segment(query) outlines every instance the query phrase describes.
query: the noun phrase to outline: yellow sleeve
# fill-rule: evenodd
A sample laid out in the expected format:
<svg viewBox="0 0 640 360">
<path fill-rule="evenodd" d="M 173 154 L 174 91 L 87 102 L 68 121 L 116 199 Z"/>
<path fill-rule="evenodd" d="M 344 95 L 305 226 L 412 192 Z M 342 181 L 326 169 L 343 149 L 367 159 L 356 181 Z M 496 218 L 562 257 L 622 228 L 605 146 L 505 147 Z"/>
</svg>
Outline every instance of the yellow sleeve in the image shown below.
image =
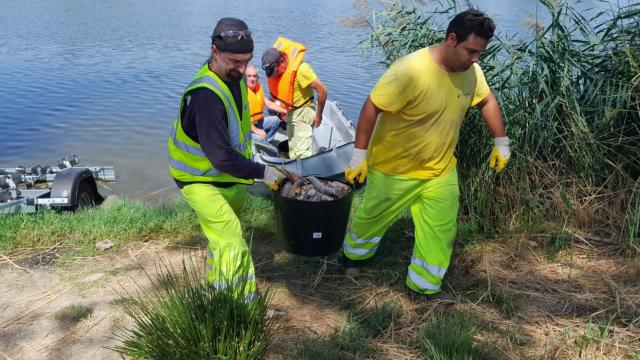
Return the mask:
<svg viewBox="0 0 640 360">
<path fill-rule="evenodd" d="M 404 61 L 397 61 L 391 65 L 387 71 L 381 77 L 370 94 L 371 100 L 375 106 L 381 110 L 394 113 L 402 109 L 411 99 L 411 90 L 412 78 L 407 70 L 408 66 Z"/>
<path fill-rule="evenodd" d="M 305 88 L 315 81 L 318 78 L 311 66 L 304 62 L 298 67 L 296 78 L 301 88 Z"/>
<path fill-rule="evenodd" d="M 472 98 L 471 106 L 475 106 L 483 100 L 490 94 L 490 90 L 483 72 L 479 65 L 475 64 L 472 66 L 474 66 L 476 77 L 476 85 L 473 100 Z"/>
</svg>

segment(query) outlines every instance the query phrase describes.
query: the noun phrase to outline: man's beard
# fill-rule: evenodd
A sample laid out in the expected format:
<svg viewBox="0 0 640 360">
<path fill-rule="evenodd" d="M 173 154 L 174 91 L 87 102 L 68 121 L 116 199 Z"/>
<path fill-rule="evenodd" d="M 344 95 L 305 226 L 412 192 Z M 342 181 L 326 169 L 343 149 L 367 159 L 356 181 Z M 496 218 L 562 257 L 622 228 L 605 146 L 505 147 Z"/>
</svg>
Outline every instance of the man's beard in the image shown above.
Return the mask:
<svg viewBox="0 0 640 360">
<path fill-rule="evenodd" d="M 238 82 L 242 79 L 243 75 L 243 74 L 240 73 L 232 70 L 226 73 L 227 77 L 227 79 L 231 82 Z"/>
</svg>

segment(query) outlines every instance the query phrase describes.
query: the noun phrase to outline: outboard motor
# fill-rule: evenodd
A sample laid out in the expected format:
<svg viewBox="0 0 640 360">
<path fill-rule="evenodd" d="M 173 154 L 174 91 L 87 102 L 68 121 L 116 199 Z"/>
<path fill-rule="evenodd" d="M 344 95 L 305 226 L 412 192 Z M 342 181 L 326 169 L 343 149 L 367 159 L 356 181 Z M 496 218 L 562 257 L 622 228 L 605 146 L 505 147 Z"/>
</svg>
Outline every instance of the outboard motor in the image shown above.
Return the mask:
<svg viewBox="0 0 640 360">
<path fill-rule="evenodd" d="M 74 154 L 66 158 L 61 159 L 58 163 L 58 167 L 61 169 L 73 167 L 75 165 L 79 164 L 79 160 L 78 156 Z"/>
<path fill-rule="evenodd" d="M 11 190 L 16 188 L 15 184 L 11 178 L 10 175 L 0 175 L 0 203 L 2 202 L 6 202 L 12 199 L 13 195 Z"/>
<path fill-rule="evenodd" d="M 3 176 L 0 176 L 0 189 L 8 189 L 10 186 L 8 180 L 10 180 L 10 177 L 5 175 L 1 175 Z"/>
</svg>

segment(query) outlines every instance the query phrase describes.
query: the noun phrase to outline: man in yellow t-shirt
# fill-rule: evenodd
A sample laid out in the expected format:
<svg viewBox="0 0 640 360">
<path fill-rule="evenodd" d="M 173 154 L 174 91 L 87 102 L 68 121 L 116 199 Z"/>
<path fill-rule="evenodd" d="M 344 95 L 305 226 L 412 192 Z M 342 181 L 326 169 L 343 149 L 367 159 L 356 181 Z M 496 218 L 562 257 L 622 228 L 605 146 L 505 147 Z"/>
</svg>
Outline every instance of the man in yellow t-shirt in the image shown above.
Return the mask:
<svg viewBox="0 0 640 360">
<path fill-rule="evenodd" d="M 440 293 L 443 278 L 449 265 L 456 228 L 459 194 L 456 160 L 454 153 L 463 119 L 470 105 L 477 107 L 494 139 L 494 146 L 490 159 L 490 166 L 498 172 L 502 171 L 510 156 L 509 140 L 506 136 L 499 105 L 488 86 L 483 73 L 477 63 L 493 34 L 495 26 L 491 19 L 478 10 L 470 9 L 455 16 L 449 24 L 444 41 L 440 44 L 419 50 L 397 60 L 382 76 L 364 103 L 357 127 L 354 153 L 349 166 L 344 172 L 348 182 L 363 182 L 368 175 L 368 183 L 361 206 L 357 209 L 345 239 L 343 264 L 348 267 L 373 256 L 384 233 L 398 215 L 409 208 L 415 225 L 415 244 L 406 282 L 409 288 L 418 293 L 427 295 Z"/>
<path fill-rule="evenodd" d="M 298 68 L 295 77 L 293 91 L 293 107 L 287 111 L 287 130 L 289 150 L 289 158 L 307 157 L 312 155 L 312 142 L 313 128 L 319 126 L 322 120 L 322 115 L 327 96 L 327 90 L 325 86 L 308 63 L 302 62 Z M 262 69 L 274 69 L 267 73 L 267 77 L 276 76 L 280 76 L 287 71 L 288 59 L 274 48 L 269 48 L 264 53 L 262 59 Z M 317 94 L 317 105 L 313 103 L 314 90 Z"/>
</svg>

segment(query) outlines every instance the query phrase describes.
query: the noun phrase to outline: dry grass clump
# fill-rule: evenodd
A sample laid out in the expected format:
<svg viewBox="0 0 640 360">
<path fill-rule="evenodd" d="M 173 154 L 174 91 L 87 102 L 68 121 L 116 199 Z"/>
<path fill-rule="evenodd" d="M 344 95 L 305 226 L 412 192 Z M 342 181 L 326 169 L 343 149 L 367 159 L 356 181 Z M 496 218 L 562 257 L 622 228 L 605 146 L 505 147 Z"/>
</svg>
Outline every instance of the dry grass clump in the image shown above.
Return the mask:
<svg viewBox="0 0 640 360">
<path fill-rule="evenodd" d="M 86 318 L 90 316 L 93 310 L 89 307 L 84 305 L 77 304 L 73 304 L 64 307 L 60 309 L 53 314 L 54 319 L 60 322 L 69 324 L 73 324 L 77 323 Z"/>
<path fill-rule="evenodd" d="M 568 244 L 552 260 L 544 253 L 549 250 L 542 244 L 535 250 L 526 239 L 512 239 L 506 243 L 490 242 L 464 252 L 479 252 L 471 261 L 461 256 L 462 276 L 471 276 L 474 287 L 469 287 L 469 280 L 460 281 L 475 314 L 501 329 L 517 329 L 517 333 L 526 338 L 529 346 L 521 350 L 527 357 L 554 358 L 602 358 L 603 354 L 615 358 L 625 358 L 640 350 L 640 331 L 637 326 L 640 321 L 640 285 L 637 281 L 640 269 L 634 262 L 618 256 L 607 247 L 595 244 L 588 246 L 583 243 Z M 525 240 L 529 250 L 516 250 Z M 505 303 L 510 305 L 505 312 Z"/>
</svg>

